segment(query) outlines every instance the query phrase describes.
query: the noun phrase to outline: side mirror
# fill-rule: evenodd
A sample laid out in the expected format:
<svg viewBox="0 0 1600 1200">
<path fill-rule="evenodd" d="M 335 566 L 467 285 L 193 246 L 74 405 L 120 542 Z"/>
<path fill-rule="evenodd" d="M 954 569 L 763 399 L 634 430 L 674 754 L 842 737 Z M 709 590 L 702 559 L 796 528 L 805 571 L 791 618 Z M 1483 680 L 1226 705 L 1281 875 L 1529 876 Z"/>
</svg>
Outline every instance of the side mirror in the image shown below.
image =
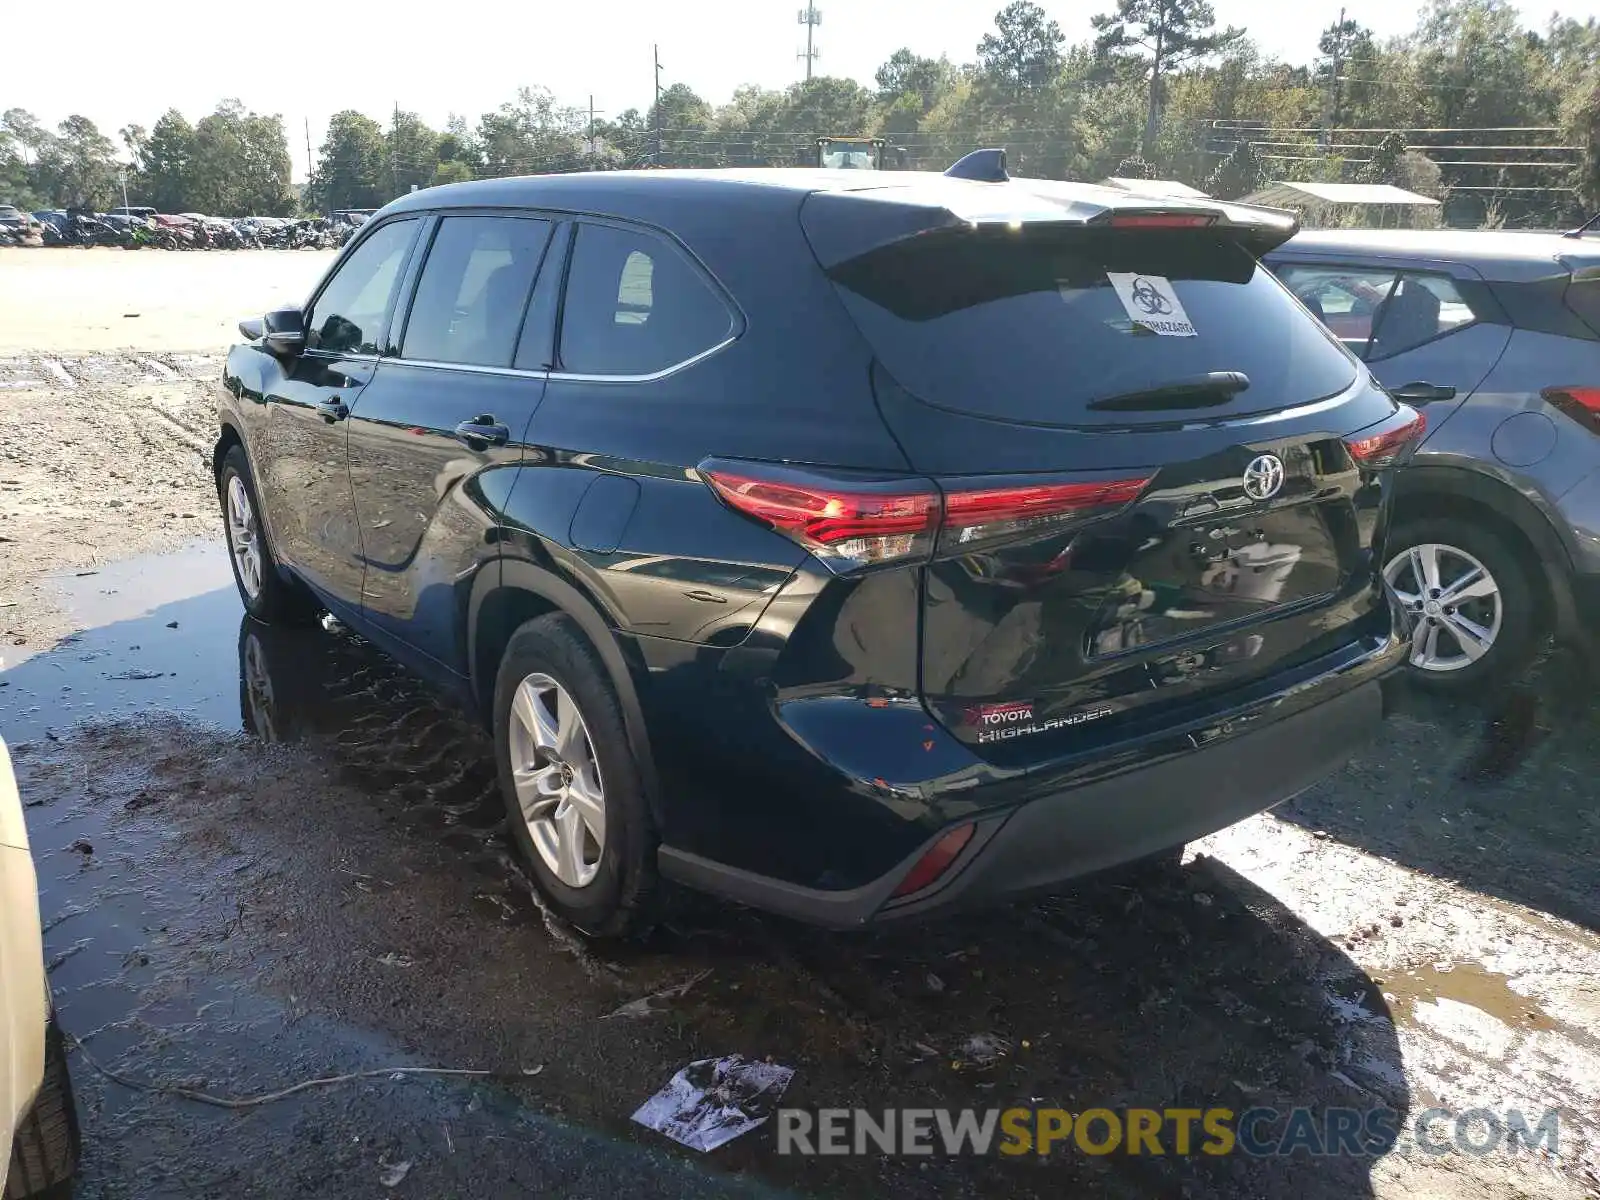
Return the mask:
<svg viewBox="0 0 1600 1200">
<path fill-rule="evenodd" d="M 264 321 L 260 318 L 240 320 L 237 326 L 241 335 L 248 341 L 254 341 L 260 339 L 264 334 Z"/>
<path fill-rule="evenodd" d="M 261 321 L 265 345 L 270 352 L 281 357 L 292 357 L 301 353 L 306 347 L 306 335 L 303 310 L 296 308 L 275 310 L 266 314 Z"/>
</svg>

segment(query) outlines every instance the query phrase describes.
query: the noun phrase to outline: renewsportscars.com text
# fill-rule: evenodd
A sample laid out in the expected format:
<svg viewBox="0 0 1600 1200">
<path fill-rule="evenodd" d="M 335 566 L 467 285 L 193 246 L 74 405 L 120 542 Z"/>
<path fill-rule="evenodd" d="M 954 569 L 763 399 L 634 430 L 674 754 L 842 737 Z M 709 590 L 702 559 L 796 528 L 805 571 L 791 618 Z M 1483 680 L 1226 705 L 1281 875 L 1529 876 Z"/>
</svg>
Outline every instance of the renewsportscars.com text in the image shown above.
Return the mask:
<svg viewBox="0 0 1600 1200">
<path fill-rule="evenodd" d="M 1500 1150 L 1539 1149 L 1560 1155 L 1559 1113 L 1550 1109 L 1531 1119 L 1519 1110 L 1428 1108 L 1409 1117 L 1389 1108 L 1207 1108 L 1127 1109 L 1091 1108 L 1077 1113 L 1058 1108 L 1015 1107 L 1003 1110 L 900 1109 L 870 1110 L 781 1108 L 777 1113 L 778 1153 L 806 1155 L 1048 1155 L 1054 1153 L 1202 1156 L 1381 1156 L 1405 1140 L 1427 1154 L 1486 1155 Z"/>
</svg>

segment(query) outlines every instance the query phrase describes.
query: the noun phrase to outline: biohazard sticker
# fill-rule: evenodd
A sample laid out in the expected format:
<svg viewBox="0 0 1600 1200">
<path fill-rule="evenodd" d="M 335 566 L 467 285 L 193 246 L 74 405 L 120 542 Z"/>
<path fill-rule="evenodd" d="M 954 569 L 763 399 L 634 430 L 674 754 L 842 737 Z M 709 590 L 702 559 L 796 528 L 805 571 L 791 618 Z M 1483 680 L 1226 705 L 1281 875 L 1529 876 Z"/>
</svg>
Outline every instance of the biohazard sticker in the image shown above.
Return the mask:
<svg viewBox="0 0 1600 1200">
<path fill-rule="evenodd" d="M 1159 276 L 1127 273 L 1107 272 L 1107 276 L 1130 320 L 1157 335 L 1176 337 L 1193 337 L 1197 335 L 1169 279 Z"/>
</svg>

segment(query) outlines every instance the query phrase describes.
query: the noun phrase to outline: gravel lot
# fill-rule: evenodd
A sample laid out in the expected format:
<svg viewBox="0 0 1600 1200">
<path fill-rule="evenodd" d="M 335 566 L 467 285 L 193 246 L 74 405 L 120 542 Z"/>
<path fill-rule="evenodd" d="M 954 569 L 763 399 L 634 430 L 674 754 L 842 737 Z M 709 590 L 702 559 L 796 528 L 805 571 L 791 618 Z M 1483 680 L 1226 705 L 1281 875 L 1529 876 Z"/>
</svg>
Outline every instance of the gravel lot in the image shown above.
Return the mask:
<svg viewBox="0 0 1600 1200">
<path fill-rule="evenodd" d="M 485 740 L 463 717 L 341 628 L 284 633 L 245 623 L 231 587 L 207 463 L 214 411 L 208 392 L 236 318 L 305 293 L 330 256 L 314 252 L 187 253 L 2 250 L 0 262 L 0 731 L 13 746 L 40 866 L 56 1003 L 72 1035 L 88 1150 L 80 1196 L 682 1195 L 1007 1196 L 1575 1197 L 1600 1195 L 1600 818 L 1595 789 L 1600 757 L 1587 666 L 1553 654 L 1522 684 L 1475 707 L 1407 699 L 1379 745 L 1314 792 L 1197 845 L 1182 872 L 1141 885 L 1106 879 L 1049 902 L 889 933 L 832 936 L 692 898 L 647 943 L 600 951 L 541 917 L 501 835 Z M 740 1052 L 796 1067 L 788 1102 L 801 1106 L 1392 1107 L 1410 1122 L 1430 1108 L 1561 1113 L 1560 1152 L 1431 1153 L 1410 1137 L 1381 1159 L 1088 1157 L 1072 1150 L 1043 1161 L 780 1157 L 770 1127 L 702 1157 L 628 1123 L 633 1109 L 691 1058 Z M 379 1074 L 235 1110 L 174 1094 L 254 1097 L 304 1080 L 400 1064 L 493 1071 L 491 1079 Z M 644 1019 L 610 1016 L 619 1005 L 694 980 Z M 992 1063 L 972 1062 L 975 1034 L 1007 1047 Z"/>
</svg>

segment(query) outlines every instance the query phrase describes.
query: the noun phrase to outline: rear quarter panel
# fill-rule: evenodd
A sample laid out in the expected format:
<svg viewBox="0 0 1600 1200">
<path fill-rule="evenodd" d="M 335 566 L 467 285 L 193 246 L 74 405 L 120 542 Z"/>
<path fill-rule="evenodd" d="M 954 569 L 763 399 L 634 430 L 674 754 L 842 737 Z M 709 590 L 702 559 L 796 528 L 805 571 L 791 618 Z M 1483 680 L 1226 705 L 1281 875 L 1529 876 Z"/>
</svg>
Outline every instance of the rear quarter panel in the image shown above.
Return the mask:
<svg viewBox="0 0 1600 1200">
<path fill-rule="evenodd" d="M 1429 432 L 1412 463 L 1418 467 L 1455 466 L 1487 472 L 1533 501 L 1546 514 L 1554 514 L 1559 499 L 1600 466 L 1600 440 L 1555 409 L 1539 395 L 1542 388 L 1563 383 L 1589 382 L 1600 376 L 1600 348 L 1596 344 L 1527 330 L 1516 330 L 1494 368 L 1468 400 L 1454 407 L 1429 405 L 1422 409 L 1429 422 Z"/>
</svg>

